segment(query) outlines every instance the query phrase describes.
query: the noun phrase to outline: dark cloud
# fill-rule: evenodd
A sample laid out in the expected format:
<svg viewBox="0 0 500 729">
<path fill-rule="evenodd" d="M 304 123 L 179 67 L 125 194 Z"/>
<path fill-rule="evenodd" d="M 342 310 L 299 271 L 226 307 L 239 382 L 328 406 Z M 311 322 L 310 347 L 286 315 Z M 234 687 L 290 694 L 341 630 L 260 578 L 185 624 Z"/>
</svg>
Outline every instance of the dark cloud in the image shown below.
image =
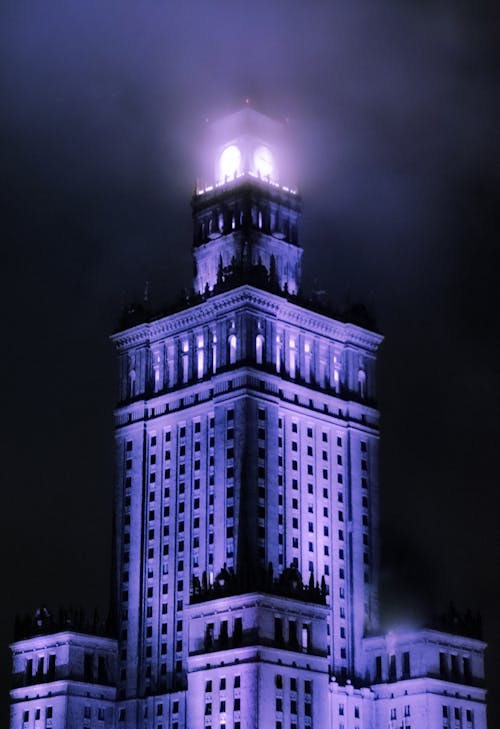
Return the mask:
<svg viewBox="0 0 500 729">
<path fill-rule="evenodd" d="M 2 533 L 5 539 L 3 644 L 7 642 L 14 614 L 43 602 L 104 606 L 107 600 L 111 522 L 113 358 L 107 339 L 124 296 L 139 296 L 147 279 L 157 304 L 172 298 L 191 277 L 189 196 L 198 175 L 205 120 L 235 108 L 248 95 L 260 109 L 289 119 L 293 174 L 304 195 L 305 281 L 328 289 L 335 300 L 360 297 L 373 303 L 386 338 L 379 371 L 383 412 L 382 471 L 382 515 L 386 533 L 387 614 L 406 609 L 409 594 L 435 608 L 453 598 L 460 606 L 483 610 L 490 648 L 491 722 L 497 716 L 494 668 L 500 654 L 499 587 L 494 567 L 500 560 L 494 456 L 499 405 L 495 268 L 498 190 L 498 12 L 493 2 L 343 2 L 276 0 L 269 2 L 61 1 L 5 0 L 0 17 L 3 236 L 4 320 L 3 490 Z M 395 576 L 400 576 L 406 598 L 394 593 Z"/>
</svg>

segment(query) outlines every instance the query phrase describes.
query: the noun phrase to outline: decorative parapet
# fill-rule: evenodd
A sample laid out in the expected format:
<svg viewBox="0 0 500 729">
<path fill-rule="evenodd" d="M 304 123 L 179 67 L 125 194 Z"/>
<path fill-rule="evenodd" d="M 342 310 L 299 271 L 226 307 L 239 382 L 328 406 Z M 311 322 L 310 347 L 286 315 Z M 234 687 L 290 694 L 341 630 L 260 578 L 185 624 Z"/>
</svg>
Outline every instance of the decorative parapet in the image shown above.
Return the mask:
<svg viewBox="0 0 500 729">
<path fill-rule="evenodd" d="M 201 581 L 197 578 L 193 578 L 190 604 L 195 604 L 224 597 L 229 597 L 252 592 L 260 592 L 272 595 L 291 598 L 299 601 L 322 605 L 326 605 L 326 584 L 323 576 L 320 584 L 314 581 L 312 573 L 307 586 L 303 582 L 299 570 L 292 564 L 281 573 L 278 577 L 274 577 L 271 564 L 267 571 L 258 569 L 245 575 L 235 573 L 230 567 L 229 571 L 226 566 L 218 573 L 212 585 L 208 583 L 206 572 L 203 573 Z"/>
</svg>

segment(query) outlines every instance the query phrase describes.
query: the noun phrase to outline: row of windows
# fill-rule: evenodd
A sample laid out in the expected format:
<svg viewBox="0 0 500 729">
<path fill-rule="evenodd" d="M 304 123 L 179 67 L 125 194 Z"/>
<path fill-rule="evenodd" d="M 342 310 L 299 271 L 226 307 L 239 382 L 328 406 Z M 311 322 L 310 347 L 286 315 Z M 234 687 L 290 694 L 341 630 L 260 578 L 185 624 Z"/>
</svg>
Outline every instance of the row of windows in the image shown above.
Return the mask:
<svg viewBox="0 0 500 729">
<path fill-rule="evenodd" d="M 205 692 L 210 694 L 213 690 L 213 681 L 209 678 L 205 683 Z M 226 690 L 227 686 L 226 677 L 221 677 L 219 680 L 219 690 L 221 691 Z M 241 679 L 240 675 L 235 675 L 233 681 L 233 688 L 240 688 L 241 683 Z"/>
<path fill-rule="evenodd" d="M 45 718 L 50 720 L 53 716 L 53 707 L 50 705 L 45 707 Z M 42 709 L 37 707 L 34 711 L 33 716 L 36 721 L 40 720 L 41 718 Z M 23 713 L 23 721 L 28 722 L 30 718 L 30 711 L 26 709 Z M 99 712 L 104 711 L 101 709 L 99 709 Z M 88 710 L 86 706 L 85 711 Z"/>
<path fill-rule="evenodd" d="M 443 719 L 451 718 L 452 714 L 451 708 L 446 705 L 442 705 L 442 715 Z M 459 707 L 453 707 L 453 716 L 455 720 L 459 721 L 462 717 L 462 709 Z M 473 711 L 470 709 L 465 709 L 465 717 L 467 722 L 472 723 L 473 721 Z"/>
<path fill-rule="evenodd" d="M 240 711 L 241 707 L 241 702 L 239 697 L 235 697 L 233 700 L 233 711 Z M 212 701 L 206 701 L 205 706 L 205 716 L 210 716 L 212 713 Z M 226 704 L 227 703 L 225 699 L 221 699 L 219 702 L 219 712 L 224 713 L 227 711 Z"/>
<path fill-rule="evenodd" d="M 308 695 L 312 694 L 312 681 L 307 679 L 303 681 L 303 689 L 305 694 Z M 284 689 L 284 682 L 282 674 L 275 674 L 275 687 L 278 689 Z M 294 677 L 289 677 L 289 687 L 290 691 L 295 692 L 298 690 L 298 679 Z"/>
<path fill-rule="evenodd" d="M 300 355 L 297 339 L 293 336 L 287 337 L 277 334 L 271 345 L 269 357 L 266 357 L 266 343 L 263 333 L 258 333 L 254 339 L 254 350 L 253 355 L 257 364 L 262 364 L 267 360 L 275 366 L 277 372 L 281 371 L 282 366 L 286 366 L 290 377 L 295 378 L 299 367 L 304 378 L 309 379 L 311 375 L 313 349 L 311 341 L 305 341 L 302 348 L 304 356 Z M 199 380 L 208 372 L 215 373 L 220 365 L 221 342 L 215 333 L 208 338 L 203 335 L 196 336 L 194 345 L 187 339 L 178 342 L 179 363 L 183 382 L 187 382 L 191 371 Z M 230 334 L 227 334 L 225 360 L 229 364 L 236 363 L 239 352 L 239 341 L 234 329 L 234 321 L 231 321 Z M 162 387 L 161 364 L 161 353 L 157 350 L 153 356 L 154 385 L 157 390 Z M 332 372 L 331 385 L 334 389 L 339 385 L 341 365 L 335 355 L 331 367 Z M 128 372 L 130 396 L 134 396 L 137 375 L 133 360 L 130 359 Z M 359 369 L 359 381 L 364 382 L 367 376 L 362 364 Z M 174 360 L 170 357 L 168 361 L 169 369 L 172 377 Z"/>
</svg>

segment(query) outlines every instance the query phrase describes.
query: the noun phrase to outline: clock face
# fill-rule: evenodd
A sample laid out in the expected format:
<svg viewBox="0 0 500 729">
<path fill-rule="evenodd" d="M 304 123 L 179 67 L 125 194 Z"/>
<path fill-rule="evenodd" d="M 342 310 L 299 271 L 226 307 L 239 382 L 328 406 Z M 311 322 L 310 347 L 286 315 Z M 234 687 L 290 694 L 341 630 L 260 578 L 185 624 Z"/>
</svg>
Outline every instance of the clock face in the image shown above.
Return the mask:
<svg viewBox="0 0 500 729">
<path fill-rule="evenodd" d="M 254 153 L 254 166 L 257 174 L 264 178 L 270 177 L 274 170 L 274 162 L 272 154 L 268 147 L 262 145 L 262 146 L 257 147 Z"/>
<path fill-rule="evenodd" d="M 224 149 L 219 159 L 219 169 L 222 180 L 227 178 L 231 179 L 241 171 L 241 153 L 239 148 L 235 145 L 230 145 Z"/>
</svg>

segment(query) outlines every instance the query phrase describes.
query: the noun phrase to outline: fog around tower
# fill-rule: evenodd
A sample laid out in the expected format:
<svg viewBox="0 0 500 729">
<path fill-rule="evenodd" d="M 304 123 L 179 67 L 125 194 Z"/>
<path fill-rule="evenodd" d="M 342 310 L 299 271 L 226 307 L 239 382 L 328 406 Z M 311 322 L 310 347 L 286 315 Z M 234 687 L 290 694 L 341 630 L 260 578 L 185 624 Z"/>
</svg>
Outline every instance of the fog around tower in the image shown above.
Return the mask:
<svg viewBox="0 0 500 729">
<path fill-rule="evenodd" d="M 494 244 L 498 186 L 497 103 L 498 42 L 494 4 L 453 2 L 305 3 L 295 0 L 252 3 L 78 2 L 5 0 L 0 17 L 0 57 L 2 81 L 4 286 L 4 455 L 2 524 L 5 586 L 2 643 L 8 643 L 15 612 L 31 611 L 43 601 L 106 606 L 109 571 L 112 467 L 111 413 L 114 403 L 114 363 L 106 337 L 114 329 L 122 302 L 141 298 L 148 280 L 151 301 L 159 307 L 189 285 L 192 276 L 190 198 L 200 167 L 199 144 L 210 121 L 242 105 L 246 97 L 257 108 L 286 121 L 294 154 L 289 166 L 306 204 L 302 231 L 306 288 L 326 291 L 336 303 L 361 299 L 373 308 L 386 339 L 380 377 L 382 415 L 382 532 L 385 536 L 386 612 L 413 617 L 420 605 L 438 609 L 453 598 L 461 608 L 482 609 L 490 652 L 491 718 L 496 714 L 494 667 L 500 653 L 498 603 L 495 455 L 498 402 Z M 7 687 L 7 652 L 0 673 Z"/>
</svg>

